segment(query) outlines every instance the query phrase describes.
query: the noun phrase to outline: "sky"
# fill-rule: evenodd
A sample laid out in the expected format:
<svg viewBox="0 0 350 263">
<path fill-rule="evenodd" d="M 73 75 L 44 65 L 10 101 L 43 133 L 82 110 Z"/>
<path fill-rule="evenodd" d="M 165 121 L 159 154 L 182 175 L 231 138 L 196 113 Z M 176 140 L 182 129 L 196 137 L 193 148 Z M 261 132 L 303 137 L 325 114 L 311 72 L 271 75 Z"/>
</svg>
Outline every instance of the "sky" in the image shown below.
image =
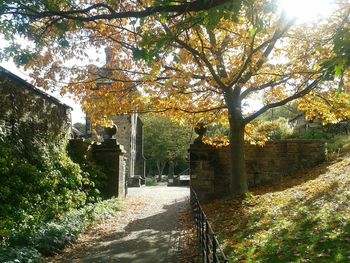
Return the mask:
<svg viewBox="0 0 350 263">
<path fill-rule="evenodd" d="M 335 0 L 278 0 L 281 6 L 289 17 L 294 17 L 297 19 L 297 23 L 310 23 L 323 18 L 329 16 L 334 8 L 334 4 Z"/>
<path fill-rule="evenodd" d="M 310 23 L 320 18 L 328 16 L 331 12 L 332 8 L 332 0 L 279 0 L 281 6 L 289 17 L 294 17 L 297 19 L 297 23 Z M 80 104 L 67 96 L 62 97 L 57 90 L 57 92 L 47 92 L 50 94 L 73 108 L 72 115 L 72 123 L 81 122 L 85 123 L 85 115 L 82 109 Z M 15 74 L 29 82 L 31 82 L 29 75 L 29 73 L 24 71 L 17 67 L 13 62 L 9 61 L 1 61 L 0 65 Z M 0 49 L 6 45 L 6 43 L 1 37 L 1 32 L 0 34 Z M 91 53 L 98 53 L 91 49 Z M 82 62 L 77 62 L 80 64 Z"/>
</svg>

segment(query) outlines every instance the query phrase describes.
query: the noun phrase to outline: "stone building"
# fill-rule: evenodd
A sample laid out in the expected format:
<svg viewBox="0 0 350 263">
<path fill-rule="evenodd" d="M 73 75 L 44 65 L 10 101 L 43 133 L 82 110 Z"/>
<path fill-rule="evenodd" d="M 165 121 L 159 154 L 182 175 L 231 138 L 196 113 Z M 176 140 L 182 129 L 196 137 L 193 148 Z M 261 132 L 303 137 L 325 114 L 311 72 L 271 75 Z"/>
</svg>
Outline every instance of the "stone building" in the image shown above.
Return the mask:
<svg viewBox="0 0 350 263">
<path fill-rule="evenodd" d="M 114 116 L 112 119 L 114 123 L 118 126 L 118 132 L 117 130 L 116 138 L 121 145 L 123 145 L 126 152 L 126 173 L 128 180 L 128 186 L 139 186 L 144 183 L 145 166 L 145 162 L 143 154 L 143 124 L 140 118 L 137 113 L 134 113 L 130 115 L 118 116 Z"/>
<path fill-rule="evenodd" d="M 288 120 L 288 123 L 295 133 L 300 135 L 310 130 L 320 128 L 322 127 L 322 123 L 321 121 L 316 119 L 314 120 L 307 120 L 304 112 L 297 114 L 296 116 Z"/>
<path fill-rule="evenodd" d="M 56 141 L 58 142 L 63 139 L 62 137 L 68 138 L 71 128 L 71 112 L 72 108 L 50 95 L 35 87 L 21 78 L 0 66 L 0 130 L 13 138 L 21 139 L 26 138 L 29 142 L 34 139 L 45 140 L 52 142 Z"/>
<path fill-rule="evenodd" d="M 143 124 L 140 118 L 137 113 L 134 113 L 129 115 L 123 115 L 115 116 L 111 118 L 113 122 L 118 126 L 118 130 L 115 136 L 118 142 L 118 143 L 122 145 L 125 151 L 126 163 L 125 172 L 128 179 L 128 187 L 137 187 L 141 186 L 144 182 L 145 174 L 145 159 L 143 153 Z M 87 136 L 97 140 L 101 139 L 103 136 L 103 132 L 101 128 L 93 128 L 87 118 L 86 128 L 87 126 Z"/>
</svg>

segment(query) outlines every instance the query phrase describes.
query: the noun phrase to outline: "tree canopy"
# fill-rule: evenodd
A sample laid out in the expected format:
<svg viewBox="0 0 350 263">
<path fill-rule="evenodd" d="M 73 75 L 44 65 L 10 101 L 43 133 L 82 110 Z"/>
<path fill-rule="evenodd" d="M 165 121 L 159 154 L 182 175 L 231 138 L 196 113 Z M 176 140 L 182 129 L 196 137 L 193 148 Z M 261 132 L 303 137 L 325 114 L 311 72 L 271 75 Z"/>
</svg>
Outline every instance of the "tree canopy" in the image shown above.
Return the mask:
<svg viewBox="0 0 350 263">
<path fill-rule="evenodd" d="M 144 125 L 144 153 L 147 163 L 146 168 L 149 175 L 159 175 L 159 177 L 164 174 L 164 170 L 169 161 L 173 161 L 175 166 L 175 172 L 178 173 L 188 168 L 188 149 L 189 145 L 194 139 L 192 128 L 188 126 L 180 126 L 165 116 L 161 117 L 153 115 L 146 115 L 142 117 Z"/>
<path fill-rule="evenodd" d="M 212 0 L 176 1 L 161 0 L 127 1 L 114 0 L 100 1 L 84 0 L 86 1 L 62 0 L 37 0 L 28 2 L 24 0 L 16 1 L 5 1 L 1 5 L 1 14 L 8 15 L 22 16 L 36 20 L 47 18 L 56 23 L 55 19 L 62 20 L 92 21 L 117 19 L 126 18 L 142 18 L 147 17 L 161 13 L 173 16 L 179 16 L 186 13 L 204 11 L 226 4 L 231 8 L 240 6 L 241 0 Z"/>
<path fill-rule="evenodd" d="M 308 101 L 315 96 L 327 101 L 341 90 L 346 92 L 348 77 L 348 21 L 350 6 L 344 2 L 327 23 L 300 28 L 282 12 L 275 1 L 204 1 L 156 1 L 92 1 L 35 1 L 31 4 L 14 1 L 5 1 L 0 12 L 4 13 L 1 26 L 8 26 L 6 38 L 11 39 L 16 32 L 35 42 L 35 46 L 12 45 L 6 50 L 7 54 L 16 58 L 18 62 L 25 62 L 27 67 L 31 69 L 37 85 L 44 86 L 69 79 L 64 91 L 72 93 L 81 101 L 86 112 L 94 119 L 104 119 L 116 114 L 137 112 L 156 112 L 170 115 L 180 123 L 195 123 L 202 121 L 230 126 L 232 169 L 231 193 L 239 194 L 247 191 L 244 160 L 244 133 L 252 133 L 256 118 L 268 110 L 304 97 L 301 108 L 308 108 L 313 113 L 323 109 L 317 104 L 313 107 Z M 102 67 L 91 64 L 87 67 L 75 66 L 69 69 L 64 63 L 73 57 L 78 58 L 89 57 L 89 47 L 106 48 L 107 56 L 106 64 Z M 258 110 L 251 106 L 253 99 L 259 99 L 263 104 Z M 339 119 L 344 116 L 338 114 L 332 119 Z"/>
</svg>

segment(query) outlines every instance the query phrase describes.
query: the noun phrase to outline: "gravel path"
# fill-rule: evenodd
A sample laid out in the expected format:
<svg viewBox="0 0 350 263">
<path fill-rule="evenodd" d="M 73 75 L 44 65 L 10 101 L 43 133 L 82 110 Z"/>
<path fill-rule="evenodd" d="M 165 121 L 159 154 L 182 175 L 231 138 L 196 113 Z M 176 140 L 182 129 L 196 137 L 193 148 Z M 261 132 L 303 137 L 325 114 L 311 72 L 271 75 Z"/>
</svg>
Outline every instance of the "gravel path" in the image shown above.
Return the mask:
<svg viewBox="0 0 350 263">
<path fill-rule="evenodd" d="M 177 220 L 177 216 L 180 210 L 188 204 L 189 188 L 185 187 L 177 187 L 156 186 L 152 187 L 129 188 L 128 196 L 124 203 L 124 209 L 111 219 L 99 224 L 82 235 L 77 244 L 72 247 L 66 249 L 59 255 L 47 261 L 50 262 L 84 262 L 88 263 L 97 262 L 143 263 L 172 262 L 172 263 L 179 262 L 176 257 L 176 251 L 178 243 L 179 235 Z"/>
</svg>

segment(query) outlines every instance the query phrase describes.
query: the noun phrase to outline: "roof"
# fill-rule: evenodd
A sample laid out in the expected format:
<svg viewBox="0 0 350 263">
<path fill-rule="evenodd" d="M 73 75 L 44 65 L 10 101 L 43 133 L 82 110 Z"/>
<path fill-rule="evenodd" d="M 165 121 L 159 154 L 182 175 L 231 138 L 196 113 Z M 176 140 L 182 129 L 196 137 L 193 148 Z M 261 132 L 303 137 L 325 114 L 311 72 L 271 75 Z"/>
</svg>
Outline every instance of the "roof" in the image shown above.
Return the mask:
<svg viewBox="0 0 350 263">
<path fill-rule="evenodd" d="M 289 123 L 296 121 L 298 118 L 303 117 L 301 118 L 305 119 L 305 113 L 300 113 L 298 114 L 294 117 L 288 120 Z"/>
<path fill-rule="evenodd" d="M 72 131 L 72 132 L 76 133 L 78 136 L 85 135 L 83 133 L 78 130 L 78 129 L 73 126 L 71 127 Z"/>
<path fill-rule="evenodd" d="M 0 66 L 0 76 L 4 76 L 20 84 L 26 88 L 48 99 L 53 102 L 62 106 L 66 108 L 68 108 L 72 109 L 72 107 L 62 102 L 53 96 L 37 88 L 33 85 L 29 83 L 23 79 L 4 68 Z"/>
</svg>

